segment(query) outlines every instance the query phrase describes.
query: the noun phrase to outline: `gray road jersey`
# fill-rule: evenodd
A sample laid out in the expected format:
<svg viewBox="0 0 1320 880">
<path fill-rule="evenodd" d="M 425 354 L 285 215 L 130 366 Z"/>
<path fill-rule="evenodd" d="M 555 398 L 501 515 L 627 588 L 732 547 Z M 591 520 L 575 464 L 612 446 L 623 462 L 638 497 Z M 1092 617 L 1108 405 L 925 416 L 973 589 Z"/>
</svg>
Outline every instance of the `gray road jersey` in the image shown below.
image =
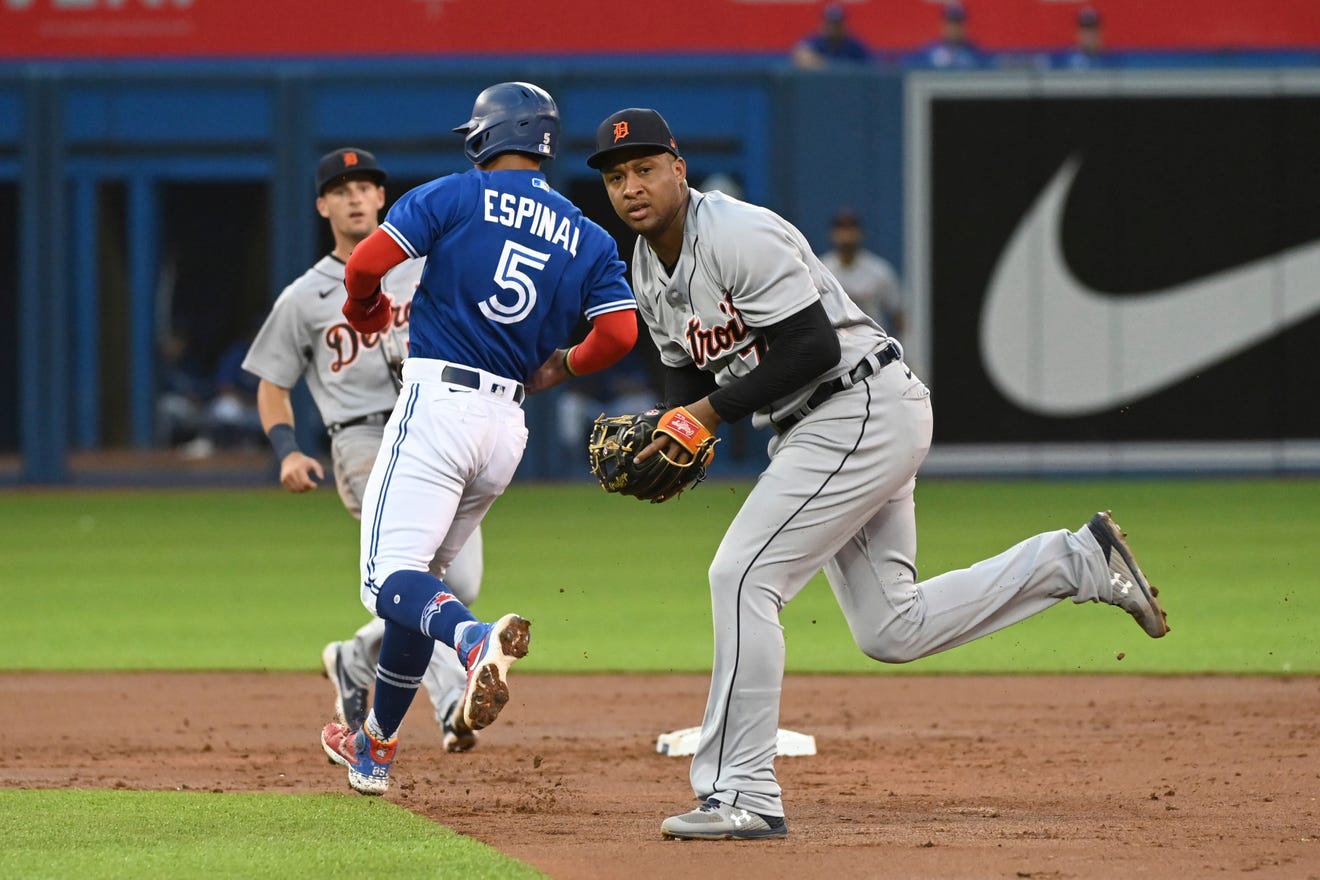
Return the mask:
<svg viewBox="0 0 1320 880">
<path fill-rule="evenodd" d="M 392 409 L 396 395 L 387 360 L 405 353 L 411 302 L 425 259 L 406 260 L 383 278 L 382 289 L 392 297 L 395 307 L 395 323 L 386 334 L 360 334 L 351 328 L 341 311 L 345 298 L 344 263 L 328 254 L 282 291 L 245 357 L 242 367 L 257 376 L 284 388 L 292 388 L 303 375 L 324 423 L 329 424 Z"/>
<path fill-rule="evenodd" d="M 814 253 L 802 234 L 791 224 L 773 212 L 717 192 L 705 194 L 691 189 L 681 254 L 671 276 L 648 243 L 638 237 L 631 271 L 637 303 L 666 366 L 679 367 L 690 363 L 715 374 L 718 385 L 725 386 L 756 368 L 766 345 L 762 328 L 780 322 L 819 298 L 839 338 L 842 353 L 839 362 L 821 377 L 822 381 L 846 373 L 887 339 L 887 333 L 852 302 Z M 817 384 L 812 383 L 772 403 L 774 417 L 781 418 L 802 406 Z M 753 425 L 768 427 L 770 413 L 763 409 L 754 415 Z"/>
</svg>

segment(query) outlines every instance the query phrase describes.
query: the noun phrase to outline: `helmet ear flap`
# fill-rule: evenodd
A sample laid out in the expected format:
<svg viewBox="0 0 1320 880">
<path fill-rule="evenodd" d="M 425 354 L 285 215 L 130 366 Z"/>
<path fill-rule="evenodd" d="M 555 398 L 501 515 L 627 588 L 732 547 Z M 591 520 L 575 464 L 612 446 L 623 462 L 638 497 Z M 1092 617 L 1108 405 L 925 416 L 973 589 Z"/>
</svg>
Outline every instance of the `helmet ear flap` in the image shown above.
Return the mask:
<svg viewBox="0 0 1320 880">
<path fill-rule="evenodd" d="M 470 159 L 477 161 L 476 157 L 482 153 L 487 142 L 491 139 L 492 133 L 491 129 L 486 129 L 475 134 L 469 137 L 465 145 L 465 151 Z"/>
</svg>

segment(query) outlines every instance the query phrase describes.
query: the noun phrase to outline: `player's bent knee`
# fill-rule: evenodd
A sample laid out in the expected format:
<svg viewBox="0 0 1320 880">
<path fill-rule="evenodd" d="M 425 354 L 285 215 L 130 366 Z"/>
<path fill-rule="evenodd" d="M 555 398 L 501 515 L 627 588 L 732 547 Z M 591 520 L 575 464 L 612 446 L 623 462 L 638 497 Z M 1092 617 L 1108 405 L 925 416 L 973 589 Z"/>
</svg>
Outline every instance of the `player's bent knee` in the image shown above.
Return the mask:
<svg viewBox="0 0 1320 880">
<path fill-rule="evenodd" d="M 726 552 L 722 546 L 716 553 L 708 569 L 709 581 L 713 589 L 719 589 L 728 585 L 758 580 L 749 571 L 749 566 L 745 555 L 741 553 Z"/>
<path fill-rule="evenodd" d="M 386 567 L 378 564 L 371 569 L 370 574 L 364 569 L 361 575 L 360 599 L 365 608 L 374 616 L 386 617 L 379 607 L 384 586 L 389 579 L 397 573 L 409 570 L 402 567 Z"/>
<path fill-rule="evenodd" d="M 374 613 L 387 621 L 400 624 L 413 631 L 425 626 L 428 608 L 438 605 L 442 601 L 449 601 L 455 598 L 447 589 L 445 584 L 426 571 L 396 570 L 381 582 L 375 604 Z"/>
<path fill-rule="evenodd" d="M 926 655 L 917 639 L 918 629 L 899 620 L 885 627 L 863 633 L 853 632 L 855 643 L 866 656 L 883 663 L 898 664 L 908 663 Z"/>
<path fill-rule="evenodd" d="M 857 646 L 870 658 L 880 662 L 892 664 L 902 664 L 911 662 L 920 658 L 920 654 L 904 649 L 904 646 L 887 643 L 881 644 L 872 644 L 859 642 Z"/>
</svg>

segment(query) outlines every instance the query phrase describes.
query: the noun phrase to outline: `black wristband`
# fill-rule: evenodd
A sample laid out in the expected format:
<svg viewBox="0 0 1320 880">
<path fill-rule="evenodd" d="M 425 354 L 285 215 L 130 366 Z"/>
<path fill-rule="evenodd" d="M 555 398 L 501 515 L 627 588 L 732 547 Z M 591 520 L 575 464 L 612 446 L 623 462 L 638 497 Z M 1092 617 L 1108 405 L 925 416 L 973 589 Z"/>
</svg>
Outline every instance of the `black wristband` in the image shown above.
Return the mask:
<svg viewBox="0 0 1320 880">
<path fill-rule="evenodd" d="M 267 434 L 278 461 L 281 461 L 291 453 L 300 451 L 292 425 L 285 423 L 281 423 L 271 427 Z"/>
</svg>

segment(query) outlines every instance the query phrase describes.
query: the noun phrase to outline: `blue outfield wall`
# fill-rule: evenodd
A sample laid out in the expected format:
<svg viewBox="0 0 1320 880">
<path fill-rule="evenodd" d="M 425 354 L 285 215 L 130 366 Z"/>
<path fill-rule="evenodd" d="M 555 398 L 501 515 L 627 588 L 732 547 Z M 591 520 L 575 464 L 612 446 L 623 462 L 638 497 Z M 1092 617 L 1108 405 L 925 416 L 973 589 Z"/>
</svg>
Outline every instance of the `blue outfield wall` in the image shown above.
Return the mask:
<svg viewBox="0 0 1320 880">
<path fill-rule="evenodd" d="M 598 200 L 588 212 L 609 226 L 597 175 L 585 166 L 598 120 L 624 106 L 653 105 L 669 118 L 697 186 L 714 174 L 733 179 L 747 199 L 767 205 L 798 224 L 818 251 L 826 248 L 829 217 L 842 205 L 857 209 L 867 222 L 867 244 L 908 276 L 905 98 L 910 73 L 896 66 L 796 72 L 779 57 L 690 58 L 273 60 L 261 62 L 55 63 L 0 65 L 0 222 L 16 230 L 15 273 L 0 282 L 0 349 L 14 359 L 0 381 L 0 412 L 13 415 L 0 432 L 0 456 L 18 453 L 17 481 L 56 484 L 79 478 L 67 461 L 72 450 L 153 447 L 162 268 L 169 219 L 163 205 L 168 187 L 180 184 L 256 184 L 266 196 L 258 223 L 269 230 L 264 275 L 246 295 L 266 304 L 317 257 L 324 224 L 311 209 L 310 171 L 320 153 L 348 142 L 374 150 L 395 180 L 423 180 L 467 167 L 451 128 L 467 118 L 476 92 L 495 81 L 534 80 L 555 94 L 564 117 L 563 149 L 546 170 L 553 186 L 578 199 Z M 1116 60 L 1114 70 L 1155 65 L 1183 69 L 1320 68 L 1320 52 L 1131 56 Z M 721 447 L 722 473 L 754 473 L 764 461 L 763 438 L 739 434 Z M 563 450 L 533 442 L 519 478 L 562 477 Z M 553 436 L 554 399 L 528 404 L 533 436 Z M 304 395 L 299 402 L 300 429 L 312 433 L 318 424 Z"/>
</svg>

